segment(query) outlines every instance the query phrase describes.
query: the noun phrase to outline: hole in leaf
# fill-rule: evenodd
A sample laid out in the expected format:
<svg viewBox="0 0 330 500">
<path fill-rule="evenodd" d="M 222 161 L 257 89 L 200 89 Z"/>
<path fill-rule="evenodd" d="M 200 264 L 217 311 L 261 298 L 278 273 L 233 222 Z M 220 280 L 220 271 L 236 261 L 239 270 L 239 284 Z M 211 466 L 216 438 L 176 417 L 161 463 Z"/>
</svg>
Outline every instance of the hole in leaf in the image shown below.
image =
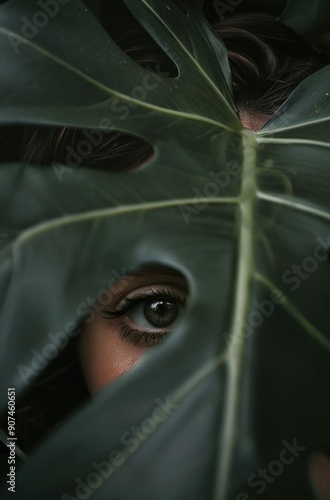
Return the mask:
<svg viewBox="0 0 330 500">
<path fill-rule="evenodd" d="M 21 151 L 23 143 L 23 138 L 24 126 L 18 126 L 4 126 L 0 127 L 0 162 L 13 162 L 20 161 L 21 157 Z"/>
<path fill-rule="evenodd" d="M 77 328 L 73 331 L 67 325 L 63 325 L 62 331 L 47 334 L 42 345 L 28 349 L 26 362 L 19 365 L 18 370 L 26 386 L 22 394 L 17 394 L 16 409 L 16 432 L 19 444 L 24 453 L 29 453 L 71 414 L 80 408 L 94 393 L 132 368 L 137 361 L 150 349 L 161 344 L 180 320 L 188 297 L 188 284 L 182 273 L 169 266 L 154 264 L 141 267 L 125 275 L 113 270 L 113 278 L 97 293 L 91 293 L 96 301 L 94 308 L 90 297 L 80 304 L 82 318 Z M 5 428 L 7 413 L 0 417 L 0 423 Z M 125 359 L 132 357 L 132 363 L 125 364 Z M 118 369 L 114 370 L 110 367 L 116 365 Z M 88 349 L 85 353 L 86 341 Z"/>
<path fill-rule="evenodd" d="M 172 335 L 173 329 L 177 327 L 183 316 L 188 299 L 188 288 L 187 281 L 181 273 L 168 266 L 154 264 L 141 267 L 121 277 L 113 284 L 98 293 L 91 320 L 86 322 L 81 336 L 80 353 L 83 371 L 89 391 L 93 395 L 106 385 L 130 370 L 140 360 L 147 350 L 158 346 Z"/>
<path fill-rule="evenodd" d="M 104 28 L 118 45 L 129 57 L 142 66 L 149 69 L 157 74 L 169 77 L 174 77 L 178 76 L 178 70 L 175 64 L 139 23 L 124 4 L 119 0 L 111 0 L 111 2 L 103 1 L 101 5 L 100 22 Z"/>
<path fill-rule="evenodd" d="M 45 166 L 52 166 L 56 163 L 70 167 L 86 167 L 116 171 L 127 171 L 136 169 L 154 156 L 154 149 L 150 143 L 134 135 L 116 131 L 107 132 L 99 129 L 79 129 L 64 127 L 38 127 L 32 126 L 16 127 L 3 127 L 0 131 L 0 139 L 1 161 L 23 161 L 29 164 Z"/>
<path fill-rule="evenodd" d="M 34 346 L 33 350 L 29 351 L 26 363 L 18 365 L 18 371 L 26 387 L 21 394 L 17 393 L 16 408 L 16 434 L 20 449 L 28 455 L 32 450 L 55 429 L 57 425 L 80 407 L 89 397 L 85 381 L 80 366 L 77 347 L 79 336 L 70 339 L 64 332 L 57 332 L 52 338 L 46 338 L 44 347 Z M 1 423 L 7 422 L 7 413 L 1 416 Z M 59 354 L 53 360 L 55 351 Z M 7 428 L 7 424 L 0 427 Z"/>
<path fill-rule="evenodd" d="M 101 0 L 83 0 L 83 2 L 90 11 L 94 16 L 97 20 L 98 19 L 100 18 L 101 6 Z"/>
</svg>

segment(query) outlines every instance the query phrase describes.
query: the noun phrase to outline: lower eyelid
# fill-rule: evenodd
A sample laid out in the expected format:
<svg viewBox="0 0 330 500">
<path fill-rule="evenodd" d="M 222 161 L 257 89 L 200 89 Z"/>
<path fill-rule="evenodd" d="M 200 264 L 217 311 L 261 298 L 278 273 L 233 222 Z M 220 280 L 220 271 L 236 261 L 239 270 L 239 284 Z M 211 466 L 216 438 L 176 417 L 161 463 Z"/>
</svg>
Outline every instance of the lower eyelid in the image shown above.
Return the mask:
<svg viewBox="0 0 330 500">
<path fill-rule="evenodd" d="M 157 332 L 155 331 L 148 331 L 132 329 L 124 323 L 120 323 L 117 327 L 119 327 L 119 334 L 122 339 L 137 346 L 144 347 L 152 347 L 157 345 L 163 342 L 170 331 Z"/>
<path fill-rule="evenodd" d="M 105 319 L 110 322 L 107 328 L 110 334 L 113 333 L 117 334 L 121 340 L 138 348 L 145 349 L 156 347 L 162 343 L 175 327 L 187 302 L 187 295 L 183 290 L 167 285 L 152 288 L 144 289 L 144 293 L 130 297 L 122 296 L 122 301 L 112 309 L 108 306 L 98 306 L 101 316 Z M 143 307 L 143 303 L 153 299 L 166 299 L 175 302 L 178 308 L 178 313 L 174 321 L 164 328 L 154 326 L 147 321 L 147 324 L 140 323 L 139 319 L 135 320 L 130 316 L 134 313 L 135 308 Z M 121 305 L 122 309 L 117 309 Z"/>
</svg>

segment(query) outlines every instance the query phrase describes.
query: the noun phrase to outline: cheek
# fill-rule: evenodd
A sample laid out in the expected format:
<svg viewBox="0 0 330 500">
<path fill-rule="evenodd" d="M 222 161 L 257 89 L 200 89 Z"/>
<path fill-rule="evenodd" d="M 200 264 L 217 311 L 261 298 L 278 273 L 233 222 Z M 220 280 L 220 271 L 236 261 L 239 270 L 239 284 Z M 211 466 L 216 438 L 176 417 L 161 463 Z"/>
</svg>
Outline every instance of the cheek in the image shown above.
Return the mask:
<svg viewBox="0 0 330 500">
<path fill-rule="evenodd" d="M 109 382 L 114 380 L 131 369 L 141 358 L 145 350 L 137 347 L 120 338 L 119 334 L 112 330 L 106 322 L 97 318 L 85 327 L 81 337 L 79 349 L 82 368 L 89 391 L 93 395 L 101 389 Z"/>
</svg>

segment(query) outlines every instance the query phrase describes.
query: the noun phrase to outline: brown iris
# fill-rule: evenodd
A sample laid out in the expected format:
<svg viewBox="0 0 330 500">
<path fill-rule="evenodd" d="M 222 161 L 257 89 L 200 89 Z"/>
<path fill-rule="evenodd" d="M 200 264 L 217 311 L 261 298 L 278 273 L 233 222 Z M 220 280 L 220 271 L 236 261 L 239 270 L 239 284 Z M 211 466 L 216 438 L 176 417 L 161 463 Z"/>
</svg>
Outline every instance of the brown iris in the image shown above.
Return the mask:
<svg viewBox="0 0 330 500">
<path fill-rule="evenodd" d="M 178 308 L 176 304 L 172 301 L 167 299 L 153 299 L 148 301 L 147 301 L 144 307 L 144 313 L 146 318 L 153 326 L 161 328 L 169 325 L 174 322 L 177 317 L 178 313 Z"/>
</svg>

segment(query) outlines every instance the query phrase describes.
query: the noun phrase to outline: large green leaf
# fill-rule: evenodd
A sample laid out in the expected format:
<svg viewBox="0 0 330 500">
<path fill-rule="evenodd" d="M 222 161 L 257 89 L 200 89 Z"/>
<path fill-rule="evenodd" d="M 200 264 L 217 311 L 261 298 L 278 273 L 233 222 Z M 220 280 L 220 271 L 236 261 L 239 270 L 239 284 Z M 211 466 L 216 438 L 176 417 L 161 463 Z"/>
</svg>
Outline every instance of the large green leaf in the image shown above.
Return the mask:
<svg viewBox="0 0 330 500">
<path fill-rule="evenodd" d="M 204 36 L 190 23 L 179 9 L 172 5 L 173 12 L 157 1 L 159 12 L 152 7 L 152 2 L 144 2 L 138 5 L 144 8 L 143 18 L 148 22 L 152 21 L 162 39 L 161 45 L 178 66 L 179 77 L 171 79 L 153 75 L 150 71 L 143 69 L 118 48 L 79 1 L 72 2 L 59 11 L 56 17 L 49 19 L 46 30 L 39 29 L 33 38 L 23 38 L 22 33 L 22 17 L 32 20 L 36 7 L 33 2 L 28 4 L 19 0 L 13 0 L 2 7 L 0 35 L 1 60 L 5 69 L 2 75 L 0 93 L 2 103 L 0 121 L 5 123 L 18 122 L 58 123 L 84 127 L 101 127 L 105 119 L 111 118 L 113 127 L 142 135 L 150 140 L 155 140 L 160 126 L 167 127 L 179 117 L 212 123 L 225 130 L 228 125 L 240 127 L 230 101 L 230 92 L 217 60 L 223 60 L 224 48 L 204 23 Z M 47 67 L 47 71 L 41 71 L 37 81 L 29 77 L 36 67 Z M 161 13 L 166 14 L 166 21 L 175 21 L 179 26 L 164 26 L 159 17 Z M 7 94 L 13 80 L 17 81 L 16 91 Z M 157 120 L 151 130 L 149 124 L 151 118 Z M 204 93 L 203 101 L 199 100 L 201 87 Z M 227 64 L 224 60 L 225 72 L 229 78 Z M 218 122 L 220 112 L 223 125 Z M 52 36 L 48 36 L 48 30 L 52 30 Z M 128 113 L 131 120 L 125 120 Z M 72 28 L 72 18 L 76 21 Z"/>
<path fill-rule="evenodd" d="M 310 453 L 330 448 L 328 387 L 329 371 L 328 288 L 330 269 L 325 248 L 330 245 L 329 94 L 330 67 L 303 82 L 269 124 L 258 135 L 242 129 L 233 110 L 228 84 L 230 79 L 221 44 L 215 40 L 198 8 L 185 17 L 171 2 L 126 0 L 128 7 L 179 67 L 178 78 L 157 77 L 159 85 L 139 99 L 130 94 L 151 72 L 141 68 L 118 49 L 79 2 L 71 2 L 29 42 L 20 39 L 20 17 L 33 15 L 35 5 L 13 0 L 0 8 L 2 76 L 0 86 L 2 123 L 25 122 L 105 128 L 101 120 L 108 117 L 116 128 L 142 136 L 152 142 L 156 156 L 137 172 L 129 176 L 107 172 L 73 169 L 59 177 L 56 170 L 20 165 L 1 165 L 1 205 L 0 231 L 9 235 L 1 246 L 1 396 L 14 384 L 19 392 L 26 389 L 17 366 L 31 363 L 31 349 L 48 344 L 48 332 L 60 332 L 69 321 L 80 322 L 77 306 L 106 286 L 113 272 L 127 272 L 150 262 L 169 265 L 182 271 L 190 285 L 190 302 L 183 320 L 165 344 L 147 356 L 140 365 L 102 391 L 91 402 L 66 421 L 29 458 L 18 477 L 16 498 L 76 498 L 77 477 L 83 481 L 96 470 L 91 463 L 107 460 L 111 451 L 120 450 L 126 458 L 99 487 L 92 489 L 89 499 L 236 499 L 246 491 L 255 499 L 256 489 L 246 483 L 252 474 L 279 457 L 285 441 L 306 448 L 273 484 L 268 484 L 264 499 L 314 499 L 306 472 Z M 169 398 L 173 405 L 169 418 L 133 451 L 122 440 L 123 434 L 149 417 L 157 405 Z M 111 105 L 113 98 L 129 111 L 123 120 Z M 22 40 L 18 53 L 13 57 L 13 40 Z"/>
<path fill-rule="evenodd" d="M 323 51 L 330 52 L 330 34 L 329 27 L 330 5 L 328 0 L 316 0 L 312 1 L 306 0 L 287 0 L 287 4 L 282 16 L 281 21 L 304 38 L 317 49 Z"/>
</svg>

